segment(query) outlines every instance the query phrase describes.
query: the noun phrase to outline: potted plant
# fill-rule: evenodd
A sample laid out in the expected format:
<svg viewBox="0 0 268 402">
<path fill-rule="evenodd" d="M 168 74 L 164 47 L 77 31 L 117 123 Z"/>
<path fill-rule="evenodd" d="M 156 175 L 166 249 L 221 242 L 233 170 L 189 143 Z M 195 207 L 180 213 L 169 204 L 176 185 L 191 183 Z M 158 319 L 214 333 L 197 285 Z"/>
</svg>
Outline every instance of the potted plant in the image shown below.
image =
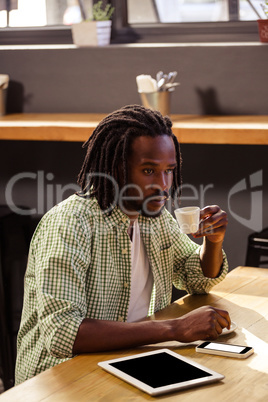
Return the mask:
<svg viewBox="0 0 268 402">
<path fill-rule="evenodd" d="M 79 3 L 82 17 L 83 21 L 77 24 L 72 24 L 72 35 L 74 44 L 78 46 L 102 46 L 109 45 L 110 41 L 111 33 L 111 18 L 115 8 L 108 4 L 105 7 L 102 0 L 99 1 L 93 5 L 92 13 L 93 17 L 92 19 L 87 19 L 85 9 L 82 0 L 80 0 Z"/>
<path fill-rule="evenodd" d="M 266 17 L 267 18 L 262 19 L 258 19 L 258 26 L 260 41 L 263 42 L 268 42 L 268 0 L 263 0 L 263 3 L 261 3 L 261 6 Z"/>
</svg>

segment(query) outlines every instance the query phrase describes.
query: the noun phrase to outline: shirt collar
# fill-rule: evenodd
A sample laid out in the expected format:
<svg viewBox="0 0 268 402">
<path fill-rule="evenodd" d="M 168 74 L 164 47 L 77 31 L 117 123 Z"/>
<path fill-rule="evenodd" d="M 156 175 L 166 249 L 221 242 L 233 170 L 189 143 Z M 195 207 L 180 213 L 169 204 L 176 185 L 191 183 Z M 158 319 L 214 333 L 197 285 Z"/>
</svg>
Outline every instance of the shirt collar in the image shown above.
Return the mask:
<svg viewBox="0 0 268 402">
<path fill-rule="evenodd" d="M 130 223 L 130 220 L 126 214 L 124 214 L 118 206 L 114 206 L 111 212 L 112 213 L 104 212 L 103 215 L 104 220 L 108 227 L 112 228 L 115 226 L 120 226 L 124 225 L 124 226 L 128 227 Z"/>
<path fill-rule="evenodd" d="M 104 220 L 108 227 L 112 228 L 115 226 L 125 226 L 128 228 L 130 224 L 130 220 L 128 216 L 122 212 L 122 211 L 118 206 L 114 206 L 111 213 L 110 214 L 107 212 L 103 213 Z M 160 220 L 164 212 L 163 210 L 163 213 L 158 217 L 157 218 L 147 217 L 140 215 L 138 217 L 138 222 L 140 227 L 143 228 L 142 231 L 147 231 L 146 228 L 150 230 L 149 228 L 155 228 L 155 229 L 159 228 Z"/>
</svg>

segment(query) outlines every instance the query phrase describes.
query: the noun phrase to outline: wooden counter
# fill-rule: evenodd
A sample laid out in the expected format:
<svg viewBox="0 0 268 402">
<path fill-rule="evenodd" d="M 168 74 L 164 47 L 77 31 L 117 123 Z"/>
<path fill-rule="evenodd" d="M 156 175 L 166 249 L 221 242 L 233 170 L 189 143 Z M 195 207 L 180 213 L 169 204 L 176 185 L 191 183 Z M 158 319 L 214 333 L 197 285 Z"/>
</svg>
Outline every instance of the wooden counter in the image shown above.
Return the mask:
<svg viewBox="0 0 268 402">
<path fill-rule="evenodd" d="M 181 143 L 196 144 L 229 144 L 268 145 L 268 116 L 209 116 L 187 115 L 170 115 L 173 122 L 173 132 Z M 58 141 L 83 142 L 90 136 L 97 125 L 105 116 L 105 114 L 13 114 L 0 117 L 0 140 Z"/>
<path fill-rule="evenodd" d="M 195 342 L 187 344 L 178 342 L 167 342 L 126 350 L 85 354 L 81 355 L 49 369 L 0 395 L 0 402 L 33 402 L 44 401 L 49 402 L 62 401 L 66 402 L 111 401 L 118 402 L 125 401 L 140 402 L 145 401 L 192 402 L 206 402 L 210 401 L 225 402 L 262 402 L 267 400 L 268 390 L 268 300 L 267 296 L 268 280 L 268 270 L 261 268 L 239 267 L 229 273 L 224 281 L 219 284 L 207 295 L 188 295 L 178 300 L 163 310 L 155 314 L 154 319 L 165 319 L 178 317 L 200 306 L 209 305 L 228 310 L 232 319 L 238 326 L 234 333 L 220 337 L 218 341 L 232 344 L 253 346 L 255 354 L 244 360 L 196 353 L 195 346 L 200 342 Z M 134 354 L 166 347 L 205 366 L 225 375 L 225 379 L 221 382 L 161 396 L 156 399 L 146 394 L 103 370 L 96 364 L 101 361 Z"/>
</svg>

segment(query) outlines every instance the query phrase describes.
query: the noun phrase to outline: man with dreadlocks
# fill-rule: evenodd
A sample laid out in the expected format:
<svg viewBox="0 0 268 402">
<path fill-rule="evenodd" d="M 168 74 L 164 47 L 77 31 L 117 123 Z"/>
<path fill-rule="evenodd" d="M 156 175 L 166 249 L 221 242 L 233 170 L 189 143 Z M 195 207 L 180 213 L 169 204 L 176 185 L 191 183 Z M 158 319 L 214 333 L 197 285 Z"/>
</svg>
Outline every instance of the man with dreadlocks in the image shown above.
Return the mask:
<svg viewBox="0 0 268 402">
<path fill-rule="evenodd" d="M 25 279 L 24 305 L 18 339 L 18 351 L 16 369 L 16 384 L 79 353 L 109 350 L 173 340 L 188 342 L 204 339 L 216 339 L 224 327 L 230 328 L 230 318 L 227 312 L 208 306 L 201 307 L 179 318 L 160 321 L 142 319 L 165 307 L 171 302 L 172 284 L 191 293 L 206 293 L 225 276 L 228 268 L 226 258 L 222 248 L 227 222 L 226 213 L 217 206 L 210 206 L 201 210 L 201 224 L 195 237 L 203 237 L 202 247 L 181 233 L 175 220 L 165 208 L 165 204 L 170 194 L 173 199 L 178 198 L 181 180 L 181 159 L 178 141 L 172 132 L 170 119 L 157 112 L 136 105 L 124 107 L 104 118 L 86 143 L 87 153 L 78 180 L 81 187 L 81 193 L 73 195 L 49 211 L 42 219 L 32 239 Z"/>
</svg>

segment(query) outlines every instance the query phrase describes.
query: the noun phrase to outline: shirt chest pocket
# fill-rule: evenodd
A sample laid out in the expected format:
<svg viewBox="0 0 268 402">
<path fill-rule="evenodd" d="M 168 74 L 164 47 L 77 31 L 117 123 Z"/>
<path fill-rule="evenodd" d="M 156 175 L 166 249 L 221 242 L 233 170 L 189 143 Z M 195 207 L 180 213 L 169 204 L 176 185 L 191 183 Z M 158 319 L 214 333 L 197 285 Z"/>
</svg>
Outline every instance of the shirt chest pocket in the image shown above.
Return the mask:
<svg viewBox="0 0 268 402">
<path fill-rule="evenodd" d="M 160 263 L 162 267 L 167 267 L 171 268 L 173 267 L 174 257 L 174 246 L 172 245 L 165 245 L 160 247 L 159 258 Z"/>
</svg>

